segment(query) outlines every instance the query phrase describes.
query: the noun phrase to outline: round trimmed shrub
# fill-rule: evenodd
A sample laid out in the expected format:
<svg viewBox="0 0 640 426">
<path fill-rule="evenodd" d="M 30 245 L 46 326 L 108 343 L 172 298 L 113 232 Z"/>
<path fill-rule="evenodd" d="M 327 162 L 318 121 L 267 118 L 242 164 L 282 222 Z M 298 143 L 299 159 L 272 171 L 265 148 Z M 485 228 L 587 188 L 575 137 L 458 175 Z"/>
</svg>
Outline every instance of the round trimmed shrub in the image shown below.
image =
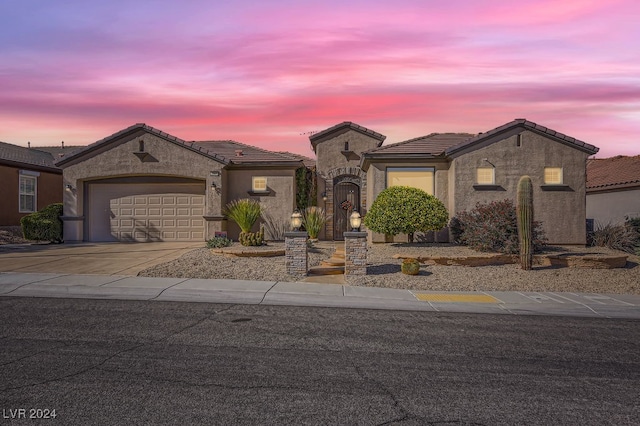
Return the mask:
<svg viewBox="0 0 640 426">
<path fill-rule="evenodd" d="M 448 217 L 447 209 L 439 199 L 419 189 L 405 186 L 393 186 L 382 191 L 376 198 L 363 220 L 366 227 L 373 231 L 387 235 L 408 234 L 408 242 L 413 242 L 413 236 L 415 232 L 438 231 L 447 225 Z"/>
<path fill-rule="evenodd" d="M 418 260 L 413 258 L 411 258 L 403 260 L 401 267 L 401 271 L 403 274 L 412 275 L 418 275 L 420 268 L 420 264 Z"/>
</svg>

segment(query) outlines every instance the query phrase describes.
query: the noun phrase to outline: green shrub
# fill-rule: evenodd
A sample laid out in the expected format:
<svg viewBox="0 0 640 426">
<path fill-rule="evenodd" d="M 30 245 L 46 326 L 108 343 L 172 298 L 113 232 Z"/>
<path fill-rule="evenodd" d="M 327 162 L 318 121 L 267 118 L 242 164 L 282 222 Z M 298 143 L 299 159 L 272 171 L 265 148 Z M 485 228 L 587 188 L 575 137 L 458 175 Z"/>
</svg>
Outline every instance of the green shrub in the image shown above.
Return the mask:
<svg viewBox="0 0 640 426">
<path fill-rule="evenodd" d="M 265 244 L 264 239 L 264 227 L 261 226 L 259 231 L 254 233 L 255 232 L 240 232 L 239 239 L 240 243 L 244 246 L 260 246 Z"/>
<path fill-rule="evenodd" d="M 607 247 L 611 249 L 632 253 L 636 252 L 638 246 L 640 246 L 640 234 L 634 226 L 628 224 L 620 225 L 609 224 L 604 225 L 600 224 L 596 224 L 596 228 L 593 233 L 591 245 L 596 246 Z"/>
<path fill-rule="evenodd" d="M 470 211 L 459 212 L 451 221 L 454 225 L 455 231 L 454 238 L 460 243 L 466 245 L 475 250 L 482 251 L 499 252 L 509 254 L 519 253 L 519 244 L 517 226 L 516 208 L 511 200 L 506 200 L 487 203 L 479 203 Z M 534 221 L 532 238 L 534 252 L 540 252 L 547 241 L 540 222 Z"/>
<path fill-rule="evenodd" d="M 382 191 L 375 200 L 363 220 L 365 226 L 373 231 L 387 235 L 408 234 L 408 242 L 413 242 L 413 236 L 415 232 L 437 231 L 447 225 L 448 213 L 443 203 L 435 197 L 419 189 L 405 186 L 393 186 Z"/>
<path fill-rule="evenodd" d="M 412 275 L 418 275 L 419 273 L 420 268 L 420 264 L 418 260 L 413 258 L 403 260 L 401 266 L 401 271 L 403 274 Z"/>
<path fill-rule="evenodd" d="M 226 205 L 225 211 L 228 218 L 235 222 L 240 227 L 242 232 L 249 233 L 254 224 L 261 217 L 262 208 L 258 201 L 250 199 L 240 199 L 232 201 Z"/>
<path fill-rule="evenodd" d="M 320 207 L 312 206 L 307 208 L 302 212 L 303 220 L 303 225 L 311 239 L 317 239 L 319 234 L 323 229 L 327 219 L 327 216 L 324 209 Z"/>
<path fill-rule="evenodd" d="M 47 206 L 37 212 L 28 215 L 21 218 L 21 225 L 24 238 L 28 240 L 40 241 L 63 242 L 63 225 L 60 217 L 63 213 L 63 203 L 56 203 Z"/>
<path fill-rule="evenodd" d="M 227 247 L 231 245 L 232 244 L 232 240 L 226 237 L 218 237 L 220 236 L 209 239 L 206 243 L 207 248 L 218 248 Z"/>
</svg>

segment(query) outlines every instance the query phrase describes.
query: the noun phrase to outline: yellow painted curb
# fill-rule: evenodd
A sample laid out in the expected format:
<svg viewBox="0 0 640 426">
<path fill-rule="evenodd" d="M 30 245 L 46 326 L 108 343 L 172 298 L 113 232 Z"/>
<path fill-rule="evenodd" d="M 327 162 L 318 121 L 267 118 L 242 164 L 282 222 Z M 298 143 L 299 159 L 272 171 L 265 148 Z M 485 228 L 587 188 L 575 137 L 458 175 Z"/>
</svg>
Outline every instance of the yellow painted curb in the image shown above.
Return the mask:
<svg viewBox="0 0 640 426">
<path fill-rule="evenodd" d="M 438 302 L 461 303 L 499 303 L 499 300 L 491 296 L 487 295 L 459 294 L 451 294 L 443 293 L 445 294 L 431 293 L 414 293 L 414 295 L 418 300 L 430 302 Z"/>
</svg>

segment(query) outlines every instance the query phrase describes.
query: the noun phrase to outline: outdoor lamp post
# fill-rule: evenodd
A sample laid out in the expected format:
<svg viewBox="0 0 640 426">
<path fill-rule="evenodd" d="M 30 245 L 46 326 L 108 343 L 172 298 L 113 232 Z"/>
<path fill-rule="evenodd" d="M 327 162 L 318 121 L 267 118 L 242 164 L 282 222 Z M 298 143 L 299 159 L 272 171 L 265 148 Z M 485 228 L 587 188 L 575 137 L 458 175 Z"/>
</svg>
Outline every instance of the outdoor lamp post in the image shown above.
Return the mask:
<svg viewBox="0 0 640 426">
<path fill-rule="evenodd" d="M 302 214 L 296 210 L 292 213 L 290 221 L 292 227 L 295 232 L 298 232 L 302 224 Z"/>
<path fill-rule="evenodd" d="M 361 215 L 358 212 L 354 210 L 350 216 L 349 220 L 351 225 L 352 231 L 356 232 L 360 230 L 360 228 L 362 221 Z"/>
</svg>

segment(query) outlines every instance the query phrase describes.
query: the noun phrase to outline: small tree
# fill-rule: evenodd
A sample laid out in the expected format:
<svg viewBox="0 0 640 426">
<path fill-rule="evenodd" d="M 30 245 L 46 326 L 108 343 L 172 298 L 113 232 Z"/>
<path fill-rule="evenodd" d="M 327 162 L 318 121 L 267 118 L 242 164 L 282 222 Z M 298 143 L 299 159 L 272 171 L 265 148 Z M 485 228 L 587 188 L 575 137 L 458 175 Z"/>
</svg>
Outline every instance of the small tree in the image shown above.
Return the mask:
<svg viewBox="0 0 640 426">
<path fill-rule="evenodd" d="M 419 189 L 405 186 L 393 186 L 382 191 L 377 197 L 364 218 L 364 225 L 373 231 L 394 236 L 401 233 L 407 233 L 409 242 L 413 242 L 414 232 L 420 232 L 437 231 L 446 226 L 448 219 L 448 213 L 443 203 L 435 197 Z"/>
</svg>

